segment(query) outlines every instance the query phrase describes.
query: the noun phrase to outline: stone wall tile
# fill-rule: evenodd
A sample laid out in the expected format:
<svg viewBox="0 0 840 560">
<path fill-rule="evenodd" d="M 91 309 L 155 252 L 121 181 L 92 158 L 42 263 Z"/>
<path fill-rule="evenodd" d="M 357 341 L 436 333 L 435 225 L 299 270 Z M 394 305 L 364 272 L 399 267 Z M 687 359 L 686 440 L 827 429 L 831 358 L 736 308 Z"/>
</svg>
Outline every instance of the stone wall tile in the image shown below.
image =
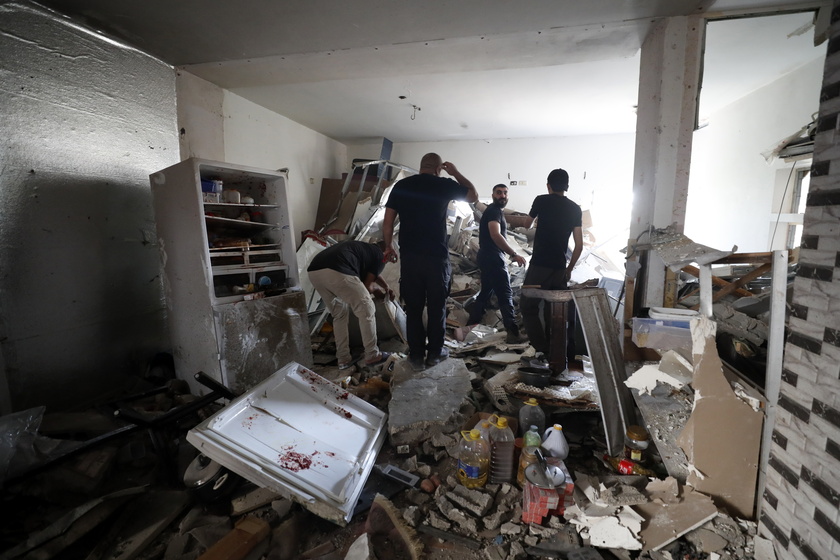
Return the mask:
<svg viewBox="0 0 840 560">
<path fill-rule="evenodd" d="M 816 340 L 821 341 L 823 336 L 824 325 L 814 324 L 811 320 L 806 321 L 790 315 L 789 322 L 790 333 L 788 334 L 787 341 L 790 342 L 792 338 L 796 340 L 795 335 L 802 335 Z M 807 349 L 810 345 L 797 343 L 796 346 Z M 815 312 L 814 308 L 809 308 L 808 316 Z"/>
<path fill-rule="evenodd" d="M 836 260 L 836 250 L 814 249 L 801 249 L 799 261 L 800 265 L 805 264 L 828 267 L 833 268 Z M 821 240 L 822 238 L 817 238 Z"/>
</svg>

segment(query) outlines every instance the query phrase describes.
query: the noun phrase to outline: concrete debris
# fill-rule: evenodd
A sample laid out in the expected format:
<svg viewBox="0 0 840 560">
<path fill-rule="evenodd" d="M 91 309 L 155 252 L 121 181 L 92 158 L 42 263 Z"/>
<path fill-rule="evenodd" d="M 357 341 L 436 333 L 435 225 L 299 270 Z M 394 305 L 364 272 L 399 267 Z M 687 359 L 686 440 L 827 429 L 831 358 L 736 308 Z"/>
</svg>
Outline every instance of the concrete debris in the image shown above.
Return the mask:
<svg viewBox="0 0 840 560">
<path fill-rule="evenodd" d="M 446 496 L 446 498 L 475 516 L 480 518 L 489 513 L 491 508 L 494 504 L 493 495 L 489 493 L 467 488 L 457 483 Z"/>
</svg>

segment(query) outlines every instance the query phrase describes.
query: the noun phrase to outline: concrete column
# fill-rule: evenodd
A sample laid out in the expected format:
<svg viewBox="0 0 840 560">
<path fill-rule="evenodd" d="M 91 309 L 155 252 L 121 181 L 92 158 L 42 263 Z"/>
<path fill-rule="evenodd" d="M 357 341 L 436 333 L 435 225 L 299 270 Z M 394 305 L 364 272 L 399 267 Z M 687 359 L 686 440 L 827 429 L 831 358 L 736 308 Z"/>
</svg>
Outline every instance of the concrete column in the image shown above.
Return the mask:
<svg viewBox="0 0 840 560">
<path fill-rule="evenodd" d="M 675 223 L 680 233 L 684 226 L 692 141 L 695 119 L 703 34 L 705 22 L 700 16 L 665 18 L 656 24 L 644 42 L 641 54 L 633 192 L 634 198 L 631 215 L 630 236 L 634 240 L 650 228 L 663 228 Z M 663 263 L 657 256 L 652 254 L 646 272 L 642 306 L 662 306 L 665 275 Z M 648 240 L 643 234 L 639 240 L 643 243 Z"/>
</svg>

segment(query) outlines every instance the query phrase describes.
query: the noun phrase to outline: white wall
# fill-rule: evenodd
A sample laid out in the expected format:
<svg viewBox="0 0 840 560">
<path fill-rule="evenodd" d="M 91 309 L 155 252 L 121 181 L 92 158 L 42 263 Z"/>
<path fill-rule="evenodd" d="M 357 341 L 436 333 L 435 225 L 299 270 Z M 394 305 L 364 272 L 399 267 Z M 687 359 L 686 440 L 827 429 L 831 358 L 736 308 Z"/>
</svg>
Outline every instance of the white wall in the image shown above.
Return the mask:
<svg viewBox="0 0 840 560">
<path fill-rule="evenodd" d="M 300 243 L 300 231 L 313 228 L 318 205 L 322 177 L 340 178 L 342 172 L 349 170 L 345 145 L 253 103 L 229 91 L 225 91 L 223 107 L 224 121 L 224 146 L 226 162 L 268 169 L 289 168 L 289 203 L 295 242 Z"/>
<path fill-rule="evenodd" d="M 0 162 L 0 401 L 0 415 L 38 405 L 76 409 L 105 396 L 126 382 L 128 374 L 142 375 L 151 357 L 169 346 L 148 175 L 178 161 L 174 75 L 171 67 L 134 49 L 122 47 L 29 2 L 0 3 L 0 72 L 4 93 L 0 100 L 0 122 L 4 123 Z"/>
<path fill-rule="evenodd" d="M 772 206 L 778 169 L 789 169 L 791 165 L 778 160 L 768 164 L 761 154 L 811 121 L 812 116 L 818 109 L 824 62 L 820 58 L 709 116 L 709 125 L 694 133 L 685 234 L 696 242 L 726 251 L 737 245 L 737 252 L 762 252 L 770 250 L 770 213 L 776 211 Z"/>
<path fill-rule="evenodd" d="M 596 244 L 606 243 L 616 262 L 623 262 L 623 257 L 616 251 L 626 246 L 632 199 L 632 187 L 635 139 L 632 134 L 526 139 L 512 139 L 487 141 L 456 141 L 425 143 L 402 143 L 394 145 L 392 160 L 417 169 L 424 153 L 436 152 L 445 160 L 453 162 L 463 174 L 474 183 L 482 200 L 489 200 L 492 187 L 499 183 L 509 184 L 513 180 L 518 181 L 519 185 L 509 187 L 509 208 L 527 214 L 535 197 L 546 193 L 546 179 L 551 170 L 560 167 L 569 172 L 570 178 L 569 198 L 591 211 Z"/>
</svg>

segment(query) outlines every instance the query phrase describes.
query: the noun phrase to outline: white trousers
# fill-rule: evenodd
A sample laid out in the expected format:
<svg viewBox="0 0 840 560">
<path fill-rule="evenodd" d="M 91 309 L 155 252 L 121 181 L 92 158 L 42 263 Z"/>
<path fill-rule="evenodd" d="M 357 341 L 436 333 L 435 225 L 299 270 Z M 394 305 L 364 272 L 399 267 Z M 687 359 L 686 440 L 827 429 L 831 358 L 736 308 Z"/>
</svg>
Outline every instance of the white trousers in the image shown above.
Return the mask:
<svg viewBox="0 0 840 560">
<path fill-rule="evenodd" d="M 333 317 L 333 326 L 337 350 L 337 359 L 340 364 L 349 363 L 353 359 L 350 351 L 348 322 L 350 310 L 358 318 L 365 354 L 365 360 L 371 361 L 377 358 L 380 353 L 377 343 L 375 312 L 375 305 L 369 292 L 358 277 L 340 273 L 331 269 L 322 269 L 308 273 L 310 280 L 324 301 L 327 308 Z"/>
</svg>

